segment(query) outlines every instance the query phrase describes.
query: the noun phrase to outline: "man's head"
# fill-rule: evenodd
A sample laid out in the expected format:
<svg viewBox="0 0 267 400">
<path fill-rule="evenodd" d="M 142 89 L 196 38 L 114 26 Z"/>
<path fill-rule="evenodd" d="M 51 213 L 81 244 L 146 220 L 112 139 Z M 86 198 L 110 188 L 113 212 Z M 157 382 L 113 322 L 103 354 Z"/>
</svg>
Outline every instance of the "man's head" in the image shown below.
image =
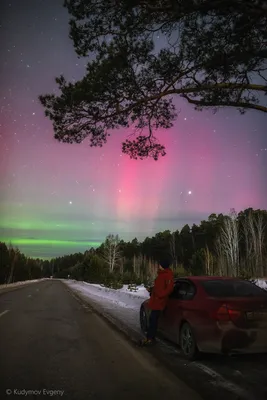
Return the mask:
<svg viewBox="0 0 267 400">
<path fill-rule="evenodd" d="M 160 264 L 159 268 L 160 270 L 164 270 L 170 267 L 171 263 L 169 260 L 163 259 L 164 260 L 160 260 L 159 264 Z"/>
</svg>

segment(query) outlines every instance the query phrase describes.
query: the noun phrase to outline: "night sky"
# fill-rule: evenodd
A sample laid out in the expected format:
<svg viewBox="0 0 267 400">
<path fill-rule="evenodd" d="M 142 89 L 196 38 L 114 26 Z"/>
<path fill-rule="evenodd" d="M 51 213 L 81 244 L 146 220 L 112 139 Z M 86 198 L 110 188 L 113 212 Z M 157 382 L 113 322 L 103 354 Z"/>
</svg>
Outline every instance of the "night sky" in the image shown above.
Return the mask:
<svg viewBox="0 0 267 400">
<path fill-rule="evenodd" d="M 126 130 L 113 131 L 108 143 L 102 148 L 90 148 L 87 142 L 80 145 L 59 143 L 53 137 L 52 122 L 44 116 L 44 110 L 38 100 L 38 95 L 49 93 L 56 89 L 54 78 L 62 73 L 70 80 L 77 80 L 83 76 L 86 59 L 78 59 L 68 36 L 68 12 L 62 7 L 63 0 L 0 0 L 0 45 L 1 49 L 0 68 L 0 172 L 0 240 L 15 245 L 28 256 L 46 258 L 85 250 L 101 243 L 108 233 L 118 233 L 123 240 L 142 239 L 164 229 L 176 230 L 187 224 L 198 223 L 212 213 L 228 213 L 231 207 L 240 210 L 249 207 L 267 209 L 267 136 L 266 131 L 267 115 L 256 111 L 249 111 L 243 116 L 235 109 L 224 109 L 215 115 L 210 111 L 198 112 L 180 98 L 176 99 L 177 108 L 182 110 L 172 130 L 158 132 L 158 136 L 166 147 L 167 155 L 156 162 L 152 160 L 136 161 L 121 153 L 121 143 L 130 132 Z M 159 37 L 157 46 L 161 46 L 163 39 Z"/>
</svg>

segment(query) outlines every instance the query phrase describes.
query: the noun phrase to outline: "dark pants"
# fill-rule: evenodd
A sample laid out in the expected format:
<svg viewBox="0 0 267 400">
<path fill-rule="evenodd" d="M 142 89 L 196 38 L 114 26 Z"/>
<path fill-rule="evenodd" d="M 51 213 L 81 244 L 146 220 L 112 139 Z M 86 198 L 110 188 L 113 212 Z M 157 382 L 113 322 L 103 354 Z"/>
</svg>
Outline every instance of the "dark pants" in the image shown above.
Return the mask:
<svg viewBox="0 0 267 400">
<path fill-rule="evenodd" d="M 149 324 L 147 334 L 147 339 L 155 339 L 157 331 L 158 326 L 158 322 L 161 311 L 162 310 L 152 310 L 150 314 L 149 320 Z"/>
</svg>

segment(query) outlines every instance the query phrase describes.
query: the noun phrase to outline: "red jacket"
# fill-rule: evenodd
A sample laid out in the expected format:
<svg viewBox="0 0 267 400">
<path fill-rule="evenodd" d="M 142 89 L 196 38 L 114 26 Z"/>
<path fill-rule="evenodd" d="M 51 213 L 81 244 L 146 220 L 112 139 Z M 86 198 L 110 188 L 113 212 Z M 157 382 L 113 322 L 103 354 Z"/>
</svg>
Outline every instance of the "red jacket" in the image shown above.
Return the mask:
<svg viewBox="0 0 267 400">
<path fill-rule="evenodd" d="M 172 292 L 174 287 L 174 278 L 173 273 L 171 269 L 168 268 L 163 270 L 159 270 L 157 278 L 155 280 L 150 299 L 148 303 L 148 308 L 152 310 L 162 310 L 166 307 L 169 296 Z"/>
</svg>

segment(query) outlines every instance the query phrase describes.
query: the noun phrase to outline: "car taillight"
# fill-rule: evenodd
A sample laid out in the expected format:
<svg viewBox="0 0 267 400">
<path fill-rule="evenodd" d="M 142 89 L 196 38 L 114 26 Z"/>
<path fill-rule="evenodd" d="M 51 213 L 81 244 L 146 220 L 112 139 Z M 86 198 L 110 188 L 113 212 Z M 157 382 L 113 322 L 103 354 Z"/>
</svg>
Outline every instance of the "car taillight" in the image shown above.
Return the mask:
<svg viewBox="0 0 267 400">
<path fill-rule="evenodd" d="M 228 309 L 227 309 L 226 305 L 223 305 L 217 310 L 213 313 L 212 317 L 218 321 L 229 321 L 230 319 L 230 317 L 228 313 Z"/>
<path fill-rule="evenodd" d="M 228 309 L 228 311 L 230 318 L 232 321 L 240 318 L 242 314 L 241 313 L 240 311 L 231 309 Z"/>
<path fill-rule="evenodd" d="M 241 317 L 241 313 L 239 310 L 235 310 L 230 308 L 226 305 L 222 305 L 221 307 L 212 314 L 212 317 L 218 321 L 234 321 L 240 318 Z"/>
</svg>

